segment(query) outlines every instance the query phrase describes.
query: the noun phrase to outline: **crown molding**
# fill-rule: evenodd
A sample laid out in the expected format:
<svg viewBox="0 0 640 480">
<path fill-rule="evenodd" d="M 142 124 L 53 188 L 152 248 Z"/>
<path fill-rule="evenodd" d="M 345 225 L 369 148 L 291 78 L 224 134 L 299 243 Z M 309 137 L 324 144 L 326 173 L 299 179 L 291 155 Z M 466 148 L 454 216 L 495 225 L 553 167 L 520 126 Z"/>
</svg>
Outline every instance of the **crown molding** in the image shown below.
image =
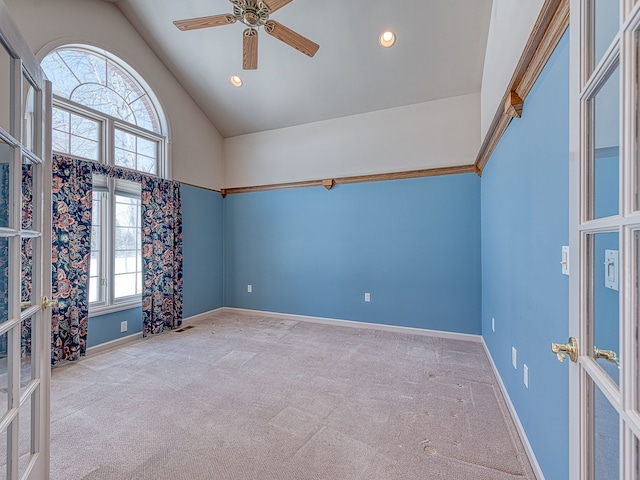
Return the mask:
<svg viewBox="0 0 640 480">
<path fill-rule="evenodd" d="M 527 96 L 569 25 L 569 0 L 546 0 L 543 6 L 518 63 L 507 90 L 497 110 L 477 156 L 475 164 L 479 173 L 483 170 L 511 121 L 522 116 L 522 109 Z"/>
</svg>

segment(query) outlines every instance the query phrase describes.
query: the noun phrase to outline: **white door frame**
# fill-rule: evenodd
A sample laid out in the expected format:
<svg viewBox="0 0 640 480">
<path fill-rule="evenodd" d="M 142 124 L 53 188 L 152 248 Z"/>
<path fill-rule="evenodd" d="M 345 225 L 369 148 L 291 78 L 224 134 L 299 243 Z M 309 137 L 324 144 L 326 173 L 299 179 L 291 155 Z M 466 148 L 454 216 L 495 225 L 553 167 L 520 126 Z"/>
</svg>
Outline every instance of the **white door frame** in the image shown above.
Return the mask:
<svg viewBox="0 0 640 480">
<path fill-rule="evenodd" d="M 0 46 L 13 57 L 13 82 L 11 86 L 1 85 L 12 100 L 10 132 L 0 129 L 0 140 L 13 149 L 10 207 L 10 223 L 1 236 L 11 237 L 9 250 L 10 278 L 9 319 L 0 328 L 8 331 L 9 346 L 8 369 L 9 410 L 0 419 L 0 423 L 7 428 L 7 450 L 10 454 L 8 459 L 5 452 L 0 452 L 7 464 L 7 478 L 14 480 L 44 480 L 49 479 L 50 447 L 50 394 L 51 328 L 50 311 L 42 300 L 51 297 L 51 83 L 45 80 L 39 63 L 11 17 L 5 4 L 0 0 Z M 24 158 L 33 163 L 34 179 L 34 224 L 31 231 L 22 230 L 22 181 L 21 166 Z M 33 266 L 31 307 L 21 306 L 20 238 L 33 238 Z M 28 318 L 32 319 L 31 380 L 21 386 L 20 375 L 20 336 L 21 322 Z M 28 464 L 23 464 L 23 472 L 19 471 L 19 434 L 21 430 L 18 415 L 21 406 L 30 412 L 30 455 Z M 25 124 L 24 119 L 26 89 L 30 83 L 36 86 L 34 140 L 30 146 L 23 144 Z"/>
<path fill-rule="evenodd" d="M 591 382 L 596 385 L 616 410 L 620 418 L 619 459 L 620 479 L 638 480 L 637 438 L 640 438 L 640 416 L 638 412 L 638 340 L 635 333 L 638 326 L 638 249 L 635 232 L 640 231 L 640 205 L 636 205 L 636 190 L 639 185 L 636 130 L 637 118 L 636 103 L 638 75 L 638 44 L 633 32 L 640 31 L 640 4 L 632 0 L 620 0 L 620 30 L 592 76 L 589 66 L 589 16 L 586 11 L 591 0 L 571 0 L 570 17 L 571 32 L 570 45 L 570 201 L 569 218 L 572 272 L 569 291 L 569 334 L 578 340 L 578 361 L 569 365 L 569 460 L 571 480 L 593 479 L 593 474 L 590 455 L 591 407 L 587 391 Z M 604 66 L 619 60 L 620 79 L 619 189 L 620 195 L 618 215 L 595 219 L 588 218 L 588 194 L 590 178 L 588 172 L 590 127 L 585 100 L 600 86 L 599 79 L 605 78 Z M 589 331 L 589 279 L 591 269 L 586 237 L 592 233 L 618 231 L 620 259 L 619 296 L 620 316 L 619 356 L 621 363 L 619 389 L 595 362 Z"/>
</svg>

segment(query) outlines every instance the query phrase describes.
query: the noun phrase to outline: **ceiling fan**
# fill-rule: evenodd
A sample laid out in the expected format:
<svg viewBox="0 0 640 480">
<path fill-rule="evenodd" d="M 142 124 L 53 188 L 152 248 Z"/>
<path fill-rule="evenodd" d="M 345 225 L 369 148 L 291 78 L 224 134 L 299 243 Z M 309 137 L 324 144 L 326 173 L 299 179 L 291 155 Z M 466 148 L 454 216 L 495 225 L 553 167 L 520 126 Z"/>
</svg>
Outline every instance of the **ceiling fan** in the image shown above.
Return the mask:
<svg viewBox="0 0 640 480">
<path fill-rule="evenodd" d="M 243 70 L 257 70 L 258 50 L 258 27 L 263 26 L 265 32 L 312 58 L 318 50 L 319 45 L 270 18 L 270 14 L 287 5 L 293 0 L 229 0 L 233 5 L 233 14 L 225 14 L 180 20 L 172 22 L 182 31 L 227 25 L 240 21 L 249 27 L 243 32 Z"/>
</svg>

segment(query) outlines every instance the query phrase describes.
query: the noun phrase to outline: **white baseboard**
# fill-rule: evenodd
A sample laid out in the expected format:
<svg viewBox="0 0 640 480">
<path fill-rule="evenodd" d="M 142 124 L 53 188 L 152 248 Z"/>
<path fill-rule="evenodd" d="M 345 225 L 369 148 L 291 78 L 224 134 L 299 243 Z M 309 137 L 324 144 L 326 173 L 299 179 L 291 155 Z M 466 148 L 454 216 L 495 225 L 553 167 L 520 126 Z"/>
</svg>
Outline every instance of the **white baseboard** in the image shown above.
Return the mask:
<svg viewBox="0 0 640 480">
<path fill-rule="evenodd" d="M 112 349 L 142 338 L 142 332 L 138 332 L 127 336 L 115 339 L 111 341 L 96 345 L 92 347 L 87 348 L 86 353 L 87 356 L 100 353 L 106 350 Z"/>
<path fill-rule="evenodd" d="M 141 331 L 136 333 L 107 342 L 87 348 L 87 356 L 103 352 L 103 351 L 121 346 L 127 343 L 143 338 Z M 210 311 L 205 312 L 189 317 L 183 319 L 183 324 L 186 322 L 191 322 L 211 315 L 222 310 L 222 308 L 218 308 Z"/>
<path fill-rule="evenodd" d="M 370 329 L 400 333 L 436 337 L 458 340 L 476 342 L 481 342 L 483 338 L 479 335 L 467 334 L 400 326 L 336 319 L 272 312 L 228 307 L 224 307 L 215 311 L 222 313 L 227 312 L 233 312 L 270 317 L 286 318 L 299 321 L 332 325 L 354 328 Z"/>
<path fill-rule="evenodd" d="M 221 307 L 216 309 L 205 312 L 188 317 L 183 319 L 182 323 L 190 322 L 198 320 L 202 318 L 204 318 L 216 313 L 220 312 L 225 309 L 223 308 L 225 307 Z"/>
<path fill-rule="evenodd" d="M 481 342 L 491 365 L 506 403 L 526 452 L 537 480 L 545 480 L 545 478 L 536 457 L 516 410 L 511 400 L 505 385 L 489 350 L 483 338 L 482 338 Z"/>
</svg>

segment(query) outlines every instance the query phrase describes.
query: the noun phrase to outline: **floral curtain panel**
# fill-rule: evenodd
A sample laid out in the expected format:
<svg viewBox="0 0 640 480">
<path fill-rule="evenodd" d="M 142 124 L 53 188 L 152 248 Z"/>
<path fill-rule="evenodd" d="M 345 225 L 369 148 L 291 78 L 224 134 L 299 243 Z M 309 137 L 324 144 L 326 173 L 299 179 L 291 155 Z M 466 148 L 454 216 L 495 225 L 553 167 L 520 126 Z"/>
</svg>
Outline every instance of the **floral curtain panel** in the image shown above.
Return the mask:
<svg viewBox="0 0 640 480">
<path fill-rule="evenodd" d="M 92 200 L 91 165 L 66 157 L 54 157 L 52 185 L 52 298 L 58 302 L 52 309 L 52 340 L 51 359 L 52 365 L 64 360 L 76 360 L 86 353 L 86 343 L 88 319 L 88 284 L 91 242 L 91 222 Z"/>
<path fill-rule="evenodd" d="M 183 281 L 182 276 L 182 218 L 181 201 L 179 184 L 154 177 L 144 177 L 142 184 L 143 225 L 142 242 L 142 253 L 144 269 L 143 304 L 143 335 L 161 333 L 165 327 L 173 328 L 182 324 Z M 162 198 L 162 202 L 155 201 Z"/>
<path fill-rule="evenodd" d="M 140 183 L 142 192 L 142 250 L 144 277 L 142 297 L 143 335 L 161 333 L 166 328 L 174 328 L 182 324 L 182 218 L 180 188 L 178 183 L 115 167 L 54 155 L 54 191 L 59 193 L 53 197 L 54 217 L 53 255 L 54 259 L 53 298 L 73 298 L 74 300 L 53 310 L 57 322 L 52 321 L 54 329 L 51 349 L 59 354 L 52 356 L 52 364 L 65 360 L 74 360 L 85 354 L 88 317 L 88 285 L 90 250 L 92 179 L 92 173 Z M 75 261 L 71 262 L 60 256 L 59 252 L 73 249 Z M 69 210 L 69 202 L 83 203 L 81 208 Z M 56 216 L 56 209 L 70 214 Z M 84 238 L 78 239 L 75 231 L 80 231 Z M 57 230 L 63 233 L 61 238 L 56 237 Z M 76 268 L 76 274 L 70 272 L 70 268 Z"/>
</svg>

